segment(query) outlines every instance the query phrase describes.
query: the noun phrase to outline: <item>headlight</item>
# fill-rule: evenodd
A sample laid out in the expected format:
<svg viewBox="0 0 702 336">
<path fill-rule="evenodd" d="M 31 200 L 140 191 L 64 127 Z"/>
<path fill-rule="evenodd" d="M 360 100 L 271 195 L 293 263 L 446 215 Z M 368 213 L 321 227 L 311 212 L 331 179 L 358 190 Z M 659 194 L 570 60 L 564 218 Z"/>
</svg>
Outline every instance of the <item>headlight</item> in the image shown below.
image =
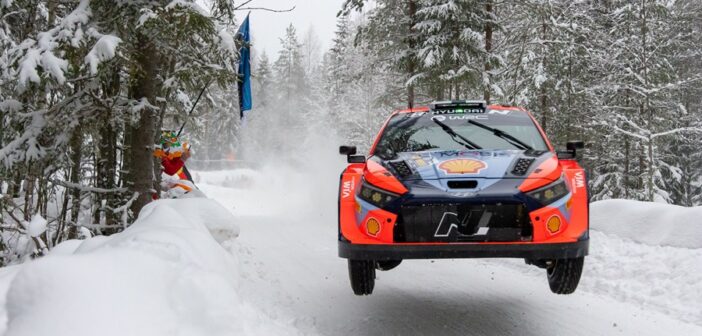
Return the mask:
<svg viewBox="0 0 702 336">
<path fill-rule="evenodd" d="M 393 201 L 399 197 L 399 195 L 378 188 L 373 186 L 364 181 L 361 186 L 360 191 L 358 195 L 361 199 L 376 206 L 381 208 Z"/>
<path fill-rule="evenodd" d="M 561 178 L 545 187 L 526 193 L 537 200 L 544 206 L 551 204 L 567 195 L 569 191 L 564 179 Z"/>
</svg>

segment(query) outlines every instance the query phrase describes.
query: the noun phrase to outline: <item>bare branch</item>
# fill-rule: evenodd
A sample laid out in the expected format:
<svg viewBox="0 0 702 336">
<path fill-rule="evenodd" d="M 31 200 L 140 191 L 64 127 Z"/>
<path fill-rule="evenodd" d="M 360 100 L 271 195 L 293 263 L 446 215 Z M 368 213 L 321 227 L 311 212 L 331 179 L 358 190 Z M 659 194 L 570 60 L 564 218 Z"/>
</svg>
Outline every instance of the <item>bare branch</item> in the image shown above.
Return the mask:
<svg viewBox="0 0 702 336">
<path fill-rule="evenodd" d="M 253 1 L 254 0 L 248 0 L 244 2 L 238 6 L 235 7 L 234 10 L 238 10 L 249 3 Z"/>
<path fill-rule="evenodd" d="M 273 9 L 262 7 L 253 7 L 239 8 L 236 10 L 260 10 L 278 13 L 286 12 L 290 12 L 294 10 L 297 7 L 295 6 L 292 7 L 288 9 Z"/>
</svg>

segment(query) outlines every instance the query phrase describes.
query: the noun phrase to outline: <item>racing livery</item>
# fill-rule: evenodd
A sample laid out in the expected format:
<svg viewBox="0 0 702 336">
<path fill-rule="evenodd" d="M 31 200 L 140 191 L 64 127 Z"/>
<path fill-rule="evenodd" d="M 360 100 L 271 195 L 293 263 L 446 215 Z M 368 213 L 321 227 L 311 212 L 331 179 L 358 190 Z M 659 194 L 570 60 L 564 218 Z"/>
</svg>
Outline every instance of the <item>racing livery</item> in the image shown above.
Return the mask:
<svg viewBox="0 0 702 336">
<path fill-rule="evenodd" d="M 589 245 L 589 208 L 586 173 L 576 160 L 577 150 L 584 146 L 580 141 L 568 142 L 566 151 L 555 151 L 533 116 L 522 108 L 498 105 L 488 105 L 480 101 L 435 102 L 428 107 L 405 110 L 393 113 L 382 128 L 368 156 L 356 155 L 356 147 L 340 146 L 340 153 L 346 155 L 349 164 L 341 176 L 339 192 L 339 256 L 347 259 L 352 289 L 356 295 L 369 295 L 373 292 L 376 270 L 388 270 L 398 266 L 403 259 L 467 258 L 523 258 L 527 263 L 546 269 L 549 286 L 554 293 L 567 294 L 574 292 L 578 284 Z"/>
</svg>

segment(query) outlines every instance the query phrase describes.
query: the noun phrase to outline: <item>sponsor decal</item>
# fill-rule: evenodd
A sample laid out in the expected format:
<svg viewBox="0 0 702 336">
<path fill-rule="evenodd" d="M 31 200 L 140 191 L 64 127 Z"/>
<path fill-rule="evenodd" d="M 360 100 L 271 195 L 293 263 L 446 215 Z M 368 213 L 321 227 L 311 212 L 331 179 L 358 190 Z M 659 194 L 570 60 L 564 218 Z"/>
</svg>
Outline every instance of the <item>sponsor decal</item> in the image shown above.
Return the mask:
<svg viewBox="0 0 702 336">
<path fill-rule="evenodd" d="M 454 159 L 452 160 L 445 161 L 439 165 L 439 168 L 443 170 L 448 174 L 475 174 L 488 167 L 487 163 L 483 161 L 474 159 Z"/>
<path fill-rule="evenodd" d="M 374 218 L 370 218 L 367 222 L 366 224 L 367 232 L 370 236 L 377 237 L 380 232 L 381 228 L 380 223 L 377 219 Z"/>
<path fill-rule="evenodd" d="M 501 157 L 510 156 L 509 152 L 503 151 L 498 152 L 486 151 L 482 151 L 472 150 L 468 151 L 460 150 L 450 150 L 446 151 L 441 151 L 437 154 L 442 157 L 453 157 L 470 156 L 474 156 Z"/>
<path fill-rule="evenodd" d="M 353 188 L 354 190 L 354 181 L 352 178 L 351 180 L 343 182 L 342 187 L 342 198 L 348 198 L 352 193 Z"/>
<path fill-rule="evenodd" d="M 584 172 L 580 171 L 575 173 L 573 183 L 574 184 L 576 188 L 584 188 L 585 186 L 585 179 Z"/>
<path fill-rule="evenodd" d="M 466 108 L 444 109 L 433 111 L 433 114 L 455 114 L 474 113 L 484 113 L 485 109 L 481 107 L 468 107 Z"/>
<path fill-rule="evenodd" d="M 561 220 L 559 216 L 555 215 L 552 215 L 547 221 L 546 226 L 548 231 L 552 234 L 553 234 L 557 233 L 560 229 L 561 224 Z"/>
<path fill-rule="evenodd" d="M 486 115 L 482 115 L 469 114 L 465 115 L 446 115 L 448 116 L 440 115 L 436 115 L 431 118 L 433 120 L 437 120 L 441 122 L 448 120 L 489 120 L 489 117 Z"/>
<path fill-rule="evenodd" d="M 449 192 L 449 195 L 455 197 L 459 197 L 463 198 L 474 197 L 478 194 L 474 192 Z"/>
<path fill-rule="evenodd" d="M 477 235 L 486 235 L 489 229 L 487 226 L 491 218 L 493 213 L 489 211 L 477 210 L 473 210 L 465 214 L 462 220 L 459 217 L 457 213 L 451 212 L 446 212 L 443 214 L 439 224 L 435 232 L 434 237 L 448 237 L 461 226 L 466 226 L 470 221 L 473 216 L 480 216 L 478 223 L 478 228 Z"/>
<path fill-rule="evenodd" d="M 487 113 L 490 114 L 494 114 L 507 115 L 511 113 L 513 111 L 509 110 L 491 110 Z"/>
<path fill-rule="evenodd" d="M 419 167 L 423 167 L 428 165 L 426 161 L 422 158 L 418 158 L 414 160 L 414 161 L 418 168 Z"/>
<path fill-rule="evenodd" d="M 416 112 L 414 113 L 409 113 L 409 117 L 411 118 L 415 118 L 424 116 L 427 112 Z"/>
<path fill-rule="evenodd" d="M 442 217 L 440 222 L 435 232 L 434 237 L 449 237 L 451 233 L 454 229 L 457 229 L 461 222 L 460 221 L 457 213 L 449 212 L 445 212 Z"/>
</svg>

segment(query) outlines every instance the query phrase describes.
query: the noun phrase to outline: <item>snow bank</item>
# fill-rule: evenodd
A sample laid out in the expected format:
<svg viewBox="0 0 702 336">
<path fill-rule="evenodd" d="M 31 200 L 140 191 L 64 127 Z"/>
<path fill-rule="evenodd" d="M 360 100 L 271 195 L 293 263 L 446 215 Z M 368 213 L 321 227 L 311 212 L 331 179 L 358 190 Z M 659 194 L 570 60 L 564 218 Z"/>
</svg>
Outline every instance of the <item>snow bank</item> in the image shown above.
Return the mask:
<svg viewBox="0 0 702 336">
<path fill-rule="evenodd" d="M 648 245 L 656 245 L 702 249 L 702 207 L 693 207 L 689 208 L 666 204 L 625 200 L 607 200 L 591 203 L 591 229 L 614 235 Z"/>
<path fill-rule="evenodd" d="M 702 249 L 693 249 L 665 246 L 655 246 L 644 244 L 594 231 L 591 235 L 590 255 L 585 259 L 585 267 L 579 290 L 583 290 L 612 298 L 621 302 L 629 302 L 646 310 L 659 311 L 679 320 L 702 326 L 702 312 L 700 305 L 702 298 Z"/>
<path fill-rule="evenodd" d="M 238 262 L 227 250 L 239 232 L 230 213 L 215 202 L 207 199 L 158 200 L 144 208 L 138 220 L 124 232 L 108 237 L 97 237 L 81 241 L 68 241 L 58 246 L 47 256 L 25 264 L 0 270 L 0 295 L 5 316 L 0 315 L 0 332 L 8 336 L 25 335 L 150 335 L 233 335 L 238 334 L 277 335 L 290 333 L 281 325 L 242 301 L 238 293 Z"/>
</svg>

